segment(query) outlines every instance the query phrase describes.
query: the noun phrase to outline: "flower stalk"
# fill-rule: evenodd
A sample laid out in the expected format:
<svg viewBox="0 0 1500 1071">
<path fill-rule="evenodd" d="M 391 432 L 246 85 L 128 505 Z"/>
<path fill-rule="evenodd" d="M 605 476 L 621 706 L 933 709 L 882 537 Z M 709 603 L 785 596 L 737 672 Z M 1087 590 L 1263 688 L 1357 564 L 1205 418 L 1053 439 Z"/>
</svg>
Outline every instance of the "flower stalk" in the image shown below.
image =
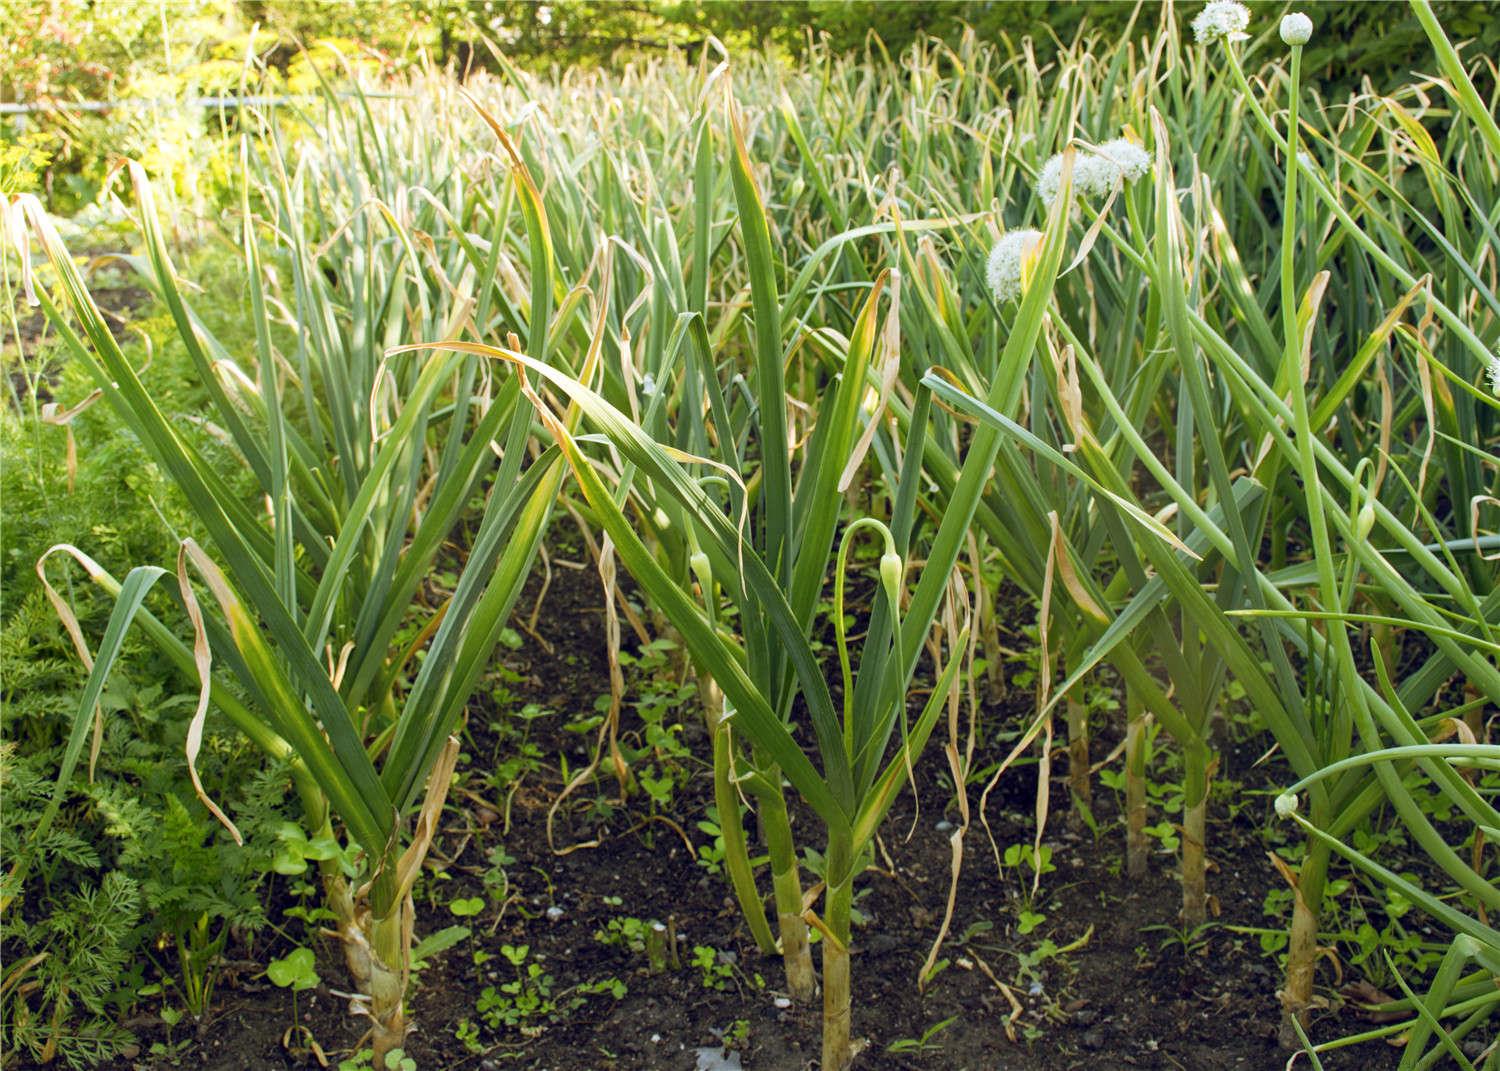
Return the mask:
<svg viewBox="0 0 1500 1071">
<path fill-rule="evenodd" d="M 1127 875 L 1132 878 L 1144 877 L 1147 870 L 1148 840 L 1146 832 L 1147 816 L 1146 786 L 1145 779 L 1147 742 L 1145 708 L 1135 688 L 1126 687 L 1125 791 Z"/>
</svg>

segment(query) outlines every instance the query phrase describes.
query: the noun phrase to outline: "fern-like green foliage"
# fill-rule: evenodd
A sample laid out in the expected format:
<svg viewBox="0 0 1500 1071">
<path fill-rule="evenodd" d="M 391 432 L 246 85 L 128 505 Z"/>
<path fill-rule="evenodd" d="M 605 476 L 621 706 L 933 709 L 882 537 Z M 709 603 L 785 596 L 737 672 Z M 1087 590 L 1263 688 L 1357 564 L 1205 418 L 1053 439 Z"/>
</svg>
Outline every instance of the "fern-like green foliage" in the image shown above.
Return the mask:
<svg viewBox="0 0 1500 1071">
<path fill-rule="evenodd" d="M 78 370 L 49 361 L 46 342 L 27 356 L 29 379 L 42 397 L 0 406 L 0 499 L 5 505 L 4 544 L 0 559 L 0 877 L 0 896 L 10 902 L 0 919 L 0 953 L 4 998 L 0 1002 L 0 1052 L 82 1068 L 108 1060 L 135 1039 L 123 1026 L 147 982 L 158 982 L 193 1015 L 206 1010 L 219 957 L 230 931 L 252 934 L 266 924 L 257 891 L 273 854 L 287 791 L 286 770 L 271 769 L 215 716 L 209 720 L 198 765 L 208 789 L 235 817 L 248 842 L 237 847 L 194 796 L 183 758 L 184 734 L 196 700 L 196 683 L 179 676 L 148 643 L 133 635 L 101 701 L 104 725 L 94 776 L 74 779 L 59 817 L 39 841 L 31 835 L 51 793 L 86 671 L 33 572 L 36 559 L 56 542 L 74 543 L 110 569 L 122 572 L 143 561 L 171 565 L 178 536 L 193 534 L 174 492 L 102 405 L 86 411 L 73 422 L 78 461 L 69 489 L 65 429 L 40 422 L 35 402 L 51 398 L 70 406 L 88 393 Z M 201 388 L 186 374 L 186 360 L 167 343 L 171 323 L 148 316 L 131 316 L 154 340 L 150 350 L 164 405 L 189 410 Z M 75 611 L 85 636 L 97 643 L 111 604 L 56 560 L 48 574 Z M 165 591 L 152 602 L 153 611 L 191 635 L 179 608 Z M 17 862 L 28 861 L 25 888 L 11 887 Z"/>
<path fill-rule="evenodd" d="M 266 921 L 256 890 L 260 876 L 252 867 L 254 848 L 235 846 L 214 823 L 191 810 L 175 795 L 167 795 L 164 808 L 144 836 L 134 839 L 121 856 L 121 865 L 129 869 L 154 867 L 152 874 L 141 881 L 156 923 L 175 933 L 183 932 L 204 914 L 240 928 L 259 929 Z"/>
<path fill-rule="evenodd" d="M 111 1056 L 133 1038 L 117 1021 L 139 984 L 139 965 L 129 972 L 138 942 L 142 900 L 138 882 L 113 870 L 96 886 L 87 886 L 59 897 L 50 914 L 33 921 L 14 911 L 7 911 L 1 932 L 6 945 L 22 954 L 7 956 L 6 981 L 15 976 L 0 1017 L 0 1044 L 9 1052 L 22 1052 L 39 1061 L 59 1057 L 71 1068 L 90 1067 Z"/>
</svg>

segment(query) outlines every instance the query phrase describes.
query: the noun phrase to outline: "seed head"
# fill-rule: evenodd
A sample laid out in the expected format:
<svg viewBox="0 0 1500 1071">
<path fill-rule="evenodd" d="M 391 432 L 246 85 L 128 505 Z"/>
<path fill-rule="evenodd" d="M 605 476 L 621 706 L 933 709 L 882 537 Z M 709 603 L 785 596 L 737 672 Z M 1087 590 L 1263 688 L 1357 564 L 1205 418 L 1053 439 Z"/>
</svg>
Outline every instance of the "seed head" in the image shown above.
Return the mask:
<svg viewBox="0 0 1500 1071">
<path fill-rule="evenodd" d="M 1305 13 L 1295 12 L 1286 15 L 1280 20 L 1280 36 L 1284 43 L 1290 46 L 1298 46 L 1305 45 L 1310 39 L 1313 29 L 1313 25 L 1310 19 Z"/>
<path fill-rule="evenodd" d="M 1237 0 L 1211 0 L 1192 21 L 1191 25 L 1198 43 L 1209 43 L 1222 38 L 1233 39 L 1244 32 L 1249 23 L 1250 15 L 1249 10 Z"/>
<path fill-rule="evenodd" d="M 992 250 L 987 263 L 987 281 L 997 302 L 1003 304 L 1021 297 L 1023 289 L 1023 267 L 1041 243 L 1043 236 L 1039 231 L 1028 229 L 1009 231 L 1001 237 Z"/>
</svg>

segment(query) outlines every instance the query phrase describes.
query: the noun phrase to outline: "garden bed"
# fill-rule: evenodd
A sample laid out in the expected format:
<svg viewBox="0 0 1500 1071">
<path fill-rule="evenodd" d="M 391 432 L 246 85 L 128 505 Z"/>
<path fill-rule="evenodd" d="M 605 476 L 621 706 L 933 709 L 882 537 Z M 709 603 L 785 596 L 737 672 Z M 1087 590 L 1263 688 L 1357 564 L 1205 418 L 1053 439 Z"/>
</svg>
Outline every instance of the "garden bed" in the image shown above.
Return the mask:
<svg viewBox="0 0 1500 1071">
<path fill-rule="evenodd" d="M 528 741 L 538 747 L 548 768 L 515 788 L 506 834 L 503 793 L 487 808 L 468 797 L 449 809 L 433 855 L 448 859 L 427 882 L 429 928 L 443 924 L 443 904 L 486 895 L 493 848 L 504 848 L 509 895 L 465 922 L 475 935 L 432 960 L 415 988 L 409 1053 L 422 1068 L 695 1069 L 700 1049 L 717 1050 L 726 1033 L 746 1070 L 787 1071 L 816 1065 L 819 1009 L 784 1006 L 780 961 L 757 954 L 722 875 L 710 875 L 686 849 L 710 839 L 696 827 L 713 800 L 707 772 L 699 771 L 673 795 L 671 811 L 653 816 L 638 794 L 606 819 L 583 817 L 594 795 L 577 793 L 559 812 L 553 833 L 559 849 L 597 839 L 600 845 L 559 855 L 548 849 L 547 814 L 561 786 L 556 759 L 585 763 L 584 737 L 563 727 L 608 691 L 600 589 L 595 573 L 555 567 L 536 628 L 539 637 L 504 655 L 516 697 L 561 715 L 534 720 Z M 1233 821 L 1210 815 L 1211 890 L 1222 913 L 1202 936 L 1182 935 L 1172 854 L 1157 853 L 1149 876 L 1138 883 L 1122 876 L 1123 835 L 1113 792 L 1095 797 L 1100 837 L 1072 828 L 1059 782 L 1045 840 L 1057 870 L 1045 876 L 1032 908 L 1047 919 L 1023 936 L 1016 923 L 1029 881 L 1009 866 L 1001 876 L 978 819 L 969 834 L 955 915 L 940 957 L 950 962 L 920 994 L 916 980 L 941 921 L 949 881 L 952 799 L 939 785 L 947 763 L 933 747 L 915 770 L 922 806 L 915 814 L 908 791 L 895 806 L 882 841 L 894 870 L 881 861 L 861 879 L 860 910 L 879 923 L 857 933 L 855 1035 L 869 1040 L 861 1068 L 995 1068 L 1048 1071 L 1105 1066 L 1213 1071 L 1278 1067 L 1288 1058 L 1277 1042 L 1279 967 L 1250 937 L 1228 928 L 1266 926 L 1260 903 L 1280 880 L 1266 857 L 1258 804 Z M 115 1069 L 197 1067 L 227 1071 L 319 1067 L 312 1039 L 335 1067 L 361 1029 L 337 993 L 346 989 L 335 943 L 318 948 L 319 986 L 296 995 L 272 985 L 257 967 L 291 947 L 274 936 L 247 951 L 247 970 L 228 973 L 202 1026 L 136 1022 L 143 1045 L 175 1041 L 173 1058 L 117 1060 Z M 485 989 L 515 978 L 504 947 L 520 948 L 551 977 L 552 999 L 562 1008 L 579 985 L 624 983 L 625 996 L 590 995 L 575 1008 L 492 1029 L 477 1010 Z M 1000 848 L 1032 838 L 1035 764 L 1008 771 L 988 802 L 993 834 Z M 612 921 L 669 919 L 681 945 L 680 967 L 652 974 L 643 955 L 596 939 Z M 1247 747 L 1229 747 L 1222 776 L 1271 793 L 1286 771 Z M 1400 1050 L 1377 1041 L 1321 1057 L 1328 1069 L 1395 1067 Z M 512 746 L 492 732 L 482 708 L 470 717 L 472 780 Z M 1032 696 L 1014 687 L 1003 703 L 987 705 L 984 717 L 994 725 L 1018 724 L 1031 710 Z M 1369 1025 L 1347 1005 L 1315 1023 L 1314 1040 L 1329 1040 Z M 465 1021 L 478 1029 L 473 1052 L 456 1035 Z M 713 969 L 694 964 L 694 947 L 714 949 Z M 976 769 L 1002 758 L 1008 743 L 977 756 Z M 1112 747 L 1112 726 L 1096 742 L 1096 761 Z M 534 577 L 520 605 L 524 616 L 539 587 Z M 613 781 L 600 775 L 599 796 L 612 796 Z M 1023 1009 L 1017 1017 L 998 979 Z M 1044 956 L 1045 943 L 1071 951 Z"/>
<path fill-rule="evenodd" d="M 496 42 L 488 69 L 383 62 L 353 40 L 288 59 L 277 31 L 233 45 L 243 92 L 319 82 L 318 104 L 293 110 L 242 100 L 217 128 L 154 107 L 109 147 L 112 194 L 30 132 L 0 152 L 0 286 L 8 297 L 0 659 L 0 1066 L 429 1069 L 1281 1068 L 1500 1071 L 1500 887 L 1495 882 L 1500 710 L 1500 378 L 1494 273 L 1500 178 L 1493 53 L 1446 4 L 1412 0 L 1401 85 L 1344 91 L 1318 58 L 1349 29 L 1338 17 L 1211 1 L 1130 9 L 1129 25 L 1045 49 L 974 29 L 844 54 L 819 33 L 783 55 L 770 28 L 608 68 L 528 73 Z"/>
</svg>

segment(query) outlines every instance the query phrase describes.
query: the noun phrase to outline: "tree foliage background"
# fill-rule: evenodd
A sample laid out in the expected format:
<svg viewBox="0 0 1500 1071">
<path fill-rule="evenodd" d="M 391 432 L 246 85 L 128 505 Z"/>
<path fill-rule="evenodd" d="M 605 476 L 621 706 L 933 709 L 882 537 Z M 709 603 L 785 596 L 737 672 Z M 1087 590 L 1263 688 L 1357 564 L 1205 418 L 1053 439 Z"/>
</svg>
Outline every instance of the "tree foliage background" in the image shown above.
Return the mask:
<svg viewBox="0 0 1500 1071">
<path fill-rule="evenodd" d="M 256 91 L 314 91 L 320 73 L 351 61 L 372 74 L 427 62 L 463 72 L 497 65 L 496 53 L 531 69 L 615 65 L 674 49 L 693 50 L 715 36 L 731 50 L 763 49 L 795 61 L 812 46 L 839 52 L 882 49 L 894 55 L 921 36 L 954 39 L 967 28 L 1011 50 L 1028 40 L 1041 57 L 1082 34 L 1146 36 L 1160 24 L 1160 3 L 1086 0 L 657 0 L 86 0 L 0 0 L 0 101 L 51 106 L 71 101 L 153 100 L 237 93 L 253 60 Z M 202 140 L 202 118 L 163 111 L 87 113 L 63 108 L 27 116 L 0 116 L 0 188 L 15 185 L 5 175 L 39 175 L 49 202 L 60 210 L 90 202 L 115 158 L 130 156 L 185 156 Z M 1404 0 L 1334 3 L 1307 0 L 1295 6 L 1312 14 L 1317 30 L 1303 69 L 1331 97 L 1368 85 L 1379 91 L 1408 81 L 1413 56 L 1428 56 L 1424 34 Z M 1500 53 L 1500 0 L 1439 0 L 1434 6 L 1449 35 L 1472 52 Z M 1293 5 L 1275 0 L 1249 0 L 1262 25 Z M 1180 26 L 1201 5 L 1178 3 Z"/>
<path fill-rule="evenodd" d="M 479 39 L 489 37 L 511 58 L 529 66 L 608 65 L 639 54 L 700 45 L 712 34 L 733 47 L 772 47 L 794 57 L 816 41 L 838 51 L 861 50 L 877 38 L 893 53 L 923 34 L 951 39 L 969 25 L 984 37 L 1016 44 L 1030 36 L 1044 54 L 1055 42 L 1093 31 L 1115 36 L 1125 31 L 1138 5 L 1094 0 L 715 0 L 704 2 L 622 0 L 199 0 L 0 0 L 0 24 L 9 27 L 0 47 L 0 100 L 25 101 L 74 96 L 108 100 L 147 74 L 178 73 L 208 59 L 238 60 L 247 46 L 272 64 L 288 65 L 300 45 L 328 38 L 353 41 L 397 62 L 413 62 L 425 55 L 439 64 L 492 63 Z M 1368 76 L 1378 89 L 1406 73 L 1410 56 L 1423 54 L 1421 29 L 1403 0 L 1326 3 L 1297 4 L 1311 13 L 1319 30 L 1305 57 L 1306 69 L 1333 85 Z M 1450 35 L 1492 54 L 1500 45 L 1500 3 L 1495 0 L 1442 0 L 1434 6 Z M 1137 26 L 1156 26 L 1158 5 L 1142 1 Z M 1272 16 L 1292 4 L 1252 0 L 1257 16 Z M 1186 18 L 1198 5 L 1179 4 Z"/>
</svg>

